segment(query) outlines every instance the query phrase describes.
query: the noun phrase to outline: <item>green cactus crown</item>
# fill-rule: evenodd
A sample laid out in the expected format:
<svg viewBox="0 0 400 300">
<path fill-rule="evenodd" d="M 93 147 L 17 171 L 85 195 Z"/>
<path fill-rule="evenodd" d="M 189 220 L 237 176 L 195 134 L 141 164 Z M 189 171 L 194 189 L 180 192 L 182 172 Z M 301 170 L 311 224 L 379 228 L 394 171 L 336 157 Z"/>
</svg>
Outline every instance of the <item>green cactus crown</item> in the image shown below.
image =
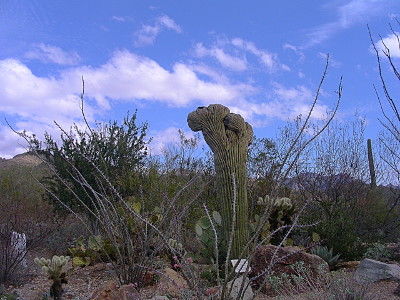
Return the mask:
<svg viewBox="0 0 400 300">
<path fill-rule="evenodd" d="M 52 259 L 40 258 L 35 258 L 34 261 L 37 264 L 41 267 L 43 271 L 54 277 L 58 277 L 61 275 L 62 267 L 67 264 L 70 258 L 69 256 L 59 256 L 53 255 Z"/>
</svg>

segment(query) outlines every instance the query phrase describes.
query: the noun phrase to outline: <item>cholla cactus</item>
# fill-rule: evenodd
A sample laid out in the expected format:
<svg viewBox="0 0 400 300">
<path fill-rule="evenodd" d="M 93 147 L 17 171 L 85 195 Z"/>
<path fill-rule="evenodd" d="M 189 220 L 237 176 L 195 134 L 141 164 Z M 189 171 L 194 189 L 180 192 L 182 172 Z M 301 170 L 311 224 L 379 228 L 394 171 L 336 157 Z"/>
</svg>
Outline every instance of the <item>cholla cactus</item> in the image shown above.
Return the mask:
<svg viewBox="0 0 400 300">
<path fill-rule="evenodd" d="M 297 211 L 290 198 L 284 197 L 282 198 L 277 198 L 273 203 L 272 210 L 268 220 L 270 224 L 271 231 L 283 226 L 291 225 L 293 223 L 295 215 Z M 272 237 L 271 242 L 276 244 L 280 242 L 287 231 L 287 229 L 282 231 L 278 232 Z"/>
<path fill-rule="evenodd" d="M 268 205 L 270 202 L 271 201 L 269 195 L 266 195 L 264 198 L 260 197 L 258 198 L 257 205 L 264 206 Z"/>
<path fill-rule="evenodd" d="M 250 223 L 250 227 L 254 233 L 259 223 L 262 215 L 267 208 L 269 211 L 268 221 L 264 224 L 260 233 L 260 238 L 265 241 L 263 242 L 275 244 L 280 243 L 282 239 L 287 231 L 287 229 L 277 232 L 270 238 L 268 238 L 272 232 L 279 228 L 283 226 L 292 225 L 295 215 L 297 211 L 295 207 L 290 198 L 285 197 L 272 199 L 267 194 L 264 198 L 260 197 L 258 198 L 256 207 L 255 208 L 254 222 Z"/>
<path fill-rule="evenodd" d="M 42 258 L 36 258 L 35 257 L 34 262 L 40 266 L 41 266 L 42 270 L 47 273 L 51 276 L 55 277 L 59 277 L 61 275 L 62 267 L 69 261 L 70 257 L 68 256 L 58 256 L 54 255 L 50 261 L 50 259 Z"/>
<path fill-rule="evenodd" d="M 56 300 L 60 299 L 63 291 L 62 284 L 67 283 L 66 277 L 66 273 L 62 271 L 63 266 L 67 264 L 70 258 L 69 256 L 53 256 L 52 259 L 40 258 L 34 258 L 34 262 L 40 266 L 44 272 L 48 273 L 50 280 L 53 280 L 53 283 L 50 289 L 50 296 Z"/>
</svg>

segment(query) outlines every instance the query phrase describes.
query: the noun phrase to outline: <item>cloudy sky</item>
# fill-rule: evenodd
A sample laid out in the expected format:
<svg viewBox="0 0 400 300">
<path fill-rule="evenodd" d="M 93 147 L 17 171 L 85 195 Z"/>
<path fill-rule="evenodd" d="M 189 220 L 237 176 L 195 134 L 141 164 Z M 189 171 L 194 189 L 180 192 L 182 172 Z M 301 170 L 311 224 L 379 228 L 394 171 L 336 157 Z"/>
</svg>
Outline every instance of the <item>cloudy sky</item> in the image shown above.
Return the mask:
<svg viewBox="0 0 400 300">
<path fill-rule="evenodd" d="M 177 0 L 166 1 L 98 0 L 72 0 L 66 1 L 44 0 L 0 0 L 0 156 L 8 158 L 25 151 L 21 140 L 6 124 L 5 119 L 17 130 L 26 130 L 40 135 L 46 131 L 56 135 L 54 120 L 66 128 L 74 122 L 81 123 L 79 99 L 82 87 L 81 77 L 85 79 L 86 113 L 91 121 L 121 120 L 128 111 L 137 110 L 140 122 L 148 121 L 150 126 L 149 135 L 155 137 L 152 146 L 154 152 L 169 141 L 176 139 L 178 128 L 190 133 L 186 120 L 187 114 L 199 106 L 220 103 L 241 114 L 252 124 L 258 137 L 274 137 L 277 129 L 284 122 L 306 112 L 313 99 L 325 65 L 326 54 L 330 54 L 330 66 L 314 117 L 319 118 L 332 108 L 340 78 L 343 75 L 343 97 L 337 120 L 345 121 L 354 118 L 355 113 L 367 119 L 367 137 L 375 138 L 379 129 L 377 118 L 381 115 L 372 84 L 379 84 L 376 58 L 372 52 L 367 25 L 371 28 L 374 40 L 378 41 L 380 35 L 391 49 L 396 60 L 400 58 L 400 53 L 389 25 L 400 32 L 396 19 L 400 14 L 400 0 L 312 0 L 302 1 L 284 0 L 276 1 L 254 0 L 207 0 L 199 1 Z"/>
</svg>

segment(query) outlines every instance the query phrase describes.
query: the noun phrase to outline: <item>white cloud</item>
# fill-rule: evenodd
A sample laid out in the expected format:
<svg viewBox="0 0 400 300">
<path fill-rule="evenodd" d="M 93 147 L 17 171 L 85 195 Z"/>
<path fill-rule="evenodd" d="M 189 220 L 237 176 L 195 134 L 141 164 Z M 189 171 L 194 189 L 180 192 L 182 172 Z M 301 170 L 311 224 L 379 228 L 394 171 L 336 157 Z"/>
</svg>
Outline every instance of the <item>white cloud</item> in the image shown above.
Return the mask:
<svg viewBox="0 0 400 300">
<path fill-rule="evenodd" d="M 166 149 L 170 146 L 174 145 L 178 145 L 180 142 L 180 137 L 179 130 L 182 131 L 186 138 L 194 138 L 196 134 L 192 131 L 185 131 L 182 129 L 175 127 L 169 127 L 163 130 L 154 132 L 150 132 L 151 137 L 152 135 L 152 140 L 150 144 L 150 150 L 152 155 L 161 155 L 165 149 Z"/>
<path fill-rule="evenodd" d="M 174 20 L 164 14 L 163 16 L 157 18 L 154 25 L 142 25 L 141 29 L 138 30 L 135 34 L 136 38 L 135 45 L 138 46 L 144 46 L 153 44 L 160 32 L 164 29 L 172 30 L 178 33 L 182 33 L 182 28 L 176 24 Z"/>
<path fill-rule="evenodd" d="M 303 52 L 301 51 L 300 51 L 299 47 L 296 46 L 291 44 L 286 43 L 283 47 L 283 49 L 287 49 L 291 50 L 299 56 L 299 61 L 302 62 L 305 60 L 305 56 Z"/>
<path fill-rule="evenodd" d="M 375 44 L 379 52 L 383 51 L 383 52 L 387 53 L 389 49 L 389 51 L 390 55 L 394 58 L 400 58 L 400 42 L 399 37 L 400 39 L 400 33 L 395 32 L 397 33 L 395 34 L 393 33 L 388 35 L 388 36 L 377 42 Z M 376 53 L 375 52 L 372 46 L 370 46 L 370 51 L 374 53 Z"/>
<path fill-rule="evenodd" d="M 260 61 L 263 65 L 267 67 L 269 71 L 275 71 L 279 69 L 280 69 L 288 71 L 291 69 L 289 67 L 285 65 L 280 63 L 278 58 L 276 54 L 268 52 L 267 50 L 261 50 L 257 48 L 253 42 L 246 41 L 240 38 L 235 38 L 231 41 L 233 46 L 235 46 L 252 54 L 256 56 Z"/>
<path fill-rule="evenodd" d="M 15 156 L 16 155 L 26 151 L 26 147 L 27 145 L 24 139 L 21 138 L 8 127 L 6 126 L 0 126 L 0 157 L 9 159 Z"/>
<path fill-rule="evenodd" d="M 61 121 L 66 115 L 70 119 L 80 115 L 79 106 L 79 96 L 74 93 L 79 93 L 81 88 L 79 84 L 74 86 L 67 86 L 61 81 L 51 78 L 46 78 L 35 76 L 27 66 L 16 60 L 10 59 L 0 61 L 0 74 L 4 74 L 0 78 L 0 96 L 1 102 L 0 111 L 12 115 L 17 115 L 24 118 L 31 118 L 41 122 L 48 122 L 57 119 Z M 88 107 L 88 114 L 90 110 Z"/>
<path fill-rule="evenodd" d="M 111 107 L 110 102 L 119 100 L 128 101 L 157 101 L 172 106 L 186 106 L 194 102 L 201 105 L 207 105 L 211 103 L 220 103 L 228 105 L 255 92 L 255 88 L 249 85 L 241 84 L 233 84 L 226 78 L 212 73 L 212 69 L 202 68 L 177 62 L 169 71 L 153 60 L 125 51 L 116 51 L 109 61 L 98 67 L 81 66 L 69 68 L 60 72 L 59 78 L 36 76 L 26 65 L 17 60 L 12 59 L 0 60 L 0 94 L 1 103 L 0 108 L 0 113 L 15 119 L 16 130 L 29 129 L 33 132 L 46 130 L 59 135 L 53 123 L 54 119 L 64 128 L 68 129 L 72 123 L 81 121 L 80 98 L 82 87 L 81 76 L 85 78 L 85 112 L 90 122 L 94 120 L 94 114 L 102 114 Z M 6 140 L 0 140 L 0 149 L 7 148 L 11 144 Z M 198 74 L 209 74 L 208 80 L 200 79 Z M 10 149 L 9 153 L 15 153 L 16 149 Z M 93 100 L 97 103 L 95 107 Z"/>
<path fill-rule="evenodd" d="M 74 51 L 68 53 L 60 48 L 55 46 L 48 45 L 41 43 L 40 44 L 34 45 L 32 50 L 25 53 L 25 57 L 31 59 L 37 59 L 43 62 L 48 63 L 53 63 L 61 65 L 77 65 L 81 60 L 80 56 Z"/>
<path fill-rule="evenodd" d="M 165 15 L 158 18 L 156 24 L 159 24 L 167 29 L 172 30 L 178 33 L 181 33 L 182 31 L 181 27 L 174 22 L 174 20 L 169 17 Z"/>
<path fill-rule="evenodd" d="M 249 99 L 261 91 L 249 84 L 235 84 L 222 74 L 205 65 L 188 65 L 180 62 L 173 65 L 171 70 L 166 69 L 152 59 L 134 54 L 126 50 L 115 52 L 109 61 L 97 67 L 84 66 L 67 68 L 57 78 L 36 76 L 26 65 L 14 59 L 0 60 L 0 90 L 0 113 L 15 118 L 16 130 L 28 129 L 34 132 L 48 131 L 56 135 L 60 134 L 53 124 L 53 120 L 57 120 L 63 128 L 69 128 L 73 122 L 81 122 L 80 101 L 79 95 L 82 87 L 81 76 L 85 78 L 85 112 L 90 120 L 95 120 L 94 114 L 102 114 L 112 107 L 112 101 L 146 101 L 159 102 L 176 107 L 184 107 L 192 104 L 199 105 L 208 105 L 212 103 L 219 103 L 229 106 L 233 112 L 241 113 L 246 120 L 272 118 L 286 120 L 308 110 L 313 97 L 312 93 L 304 86 L 290 88 L 274 83 L 267 103 L 253 103 Z M 0 150 L 9 148 L 13 139 L 6 134 L 0 142 Z M 158 149 L 165 142 L 161 139 L 167 137 L 171 141 L 172 129 L 159 137 L 154 149 Z M 315 117 L 324 113 L 325 105 L 317 106 Z M 16 146 L 7 153 L 14 153 L 20 150 L 20 146 Z M 93 100 L 97 103 L 95 107 Z M 6 132 L 3 127 L 2 132 Z"/>
<path fill-rule="evenodd" d="M 247 63 L 245 57 L 237 57 L 227 54 L 222 48 L 214 47 L 208 49 L 204 47 L 202 43 L 197 43 L 194 48 L 195 55 L 199 57 L 210 56 L 214 58 L 223 66 L 229 69 L 236 71 L 243 71 L 248 68 Z"/>
<path fill-rule="evenodd" d="M 253 91 L 252 87 L 241 84 L 235 85 L 227 83 L 200 80 L 195 71 L 188 66 L 182 63 L 177 63 L 172 67 L 172 71 L 166 70 L 155 61 L 145 57 L 139 56 L 127 51 L 120 51 L 115 52 L 111 60 L 98 68 L 83 67 L 74 69 L 69 71 L 64 74 L 64 78 L 68 80 L 78 80 L 82 74 L 86 79 L 87 95 L 96 99 L 100 105 L 107 108 L 109 98 L 119 100 L 141 100 L 160 101 L 172 106 L 185 106 L 193 101 L 199 101 L 206 104 L 210 101 L 222 103 L 228 103 Z"/>
<path fill-rule="evenodd" d="M 336 20 L 321 25 L 312 30 L 308 35 L 309 41 L 302 47 L 305 48 L 318 44 L 330 38 L 334 34 L 339 31 L 347 28 L 356 23 L 363 22 L 368 23 L 369 18 L 382 12 L 388 3 L 386 0 L 353 0 L 334 8 L 331 3 L 326 6 L 327 9 L 332 10 L 336 10 Z"/>
<path fill-rule="evenodd" d="M 341 62 L 334 59 L 329 54 L 325 53 L 321 52 L 318 52 L 317 56 L 322 59 L 323 59 L 324 62 L 326 62 L 328 55 L 329 55 L 329 66 L 336 68 L 338 68 L 342 66 L 342 64 Z"/>
<path fill-rule="evenodd" d="M 126 18 L 119 16 L 112 16 L 112 19 L 117 21 L 120 22 L 125 22 L 126 20 Z"/>
<path fill-rule="evenodd" d="M 261 103 L 250 103 L 244 108 L 242 108 L 242 112 L 250 119 L 256 119 L 252 121 L 256 124 L 263 124 L 263 121 L 257 120 L 256 116 L 260 116 L 264 119 L 276 118 L 285 121 L 292 120 L 299 115 L 307 115 L 310 109 L 312 102 L 314 99 L 314 95 L 312 91 L 306 87 L 301 85 L 294 87 L 286 87 L 276 82 L 272 84 L 272 91 L 267 97 L 271 100 Z M 329 107 L 323 104 L 317 103 L 312 114 L 312 118 L 317 119 L 323 119 L 329 110 Z"/>
</svg>

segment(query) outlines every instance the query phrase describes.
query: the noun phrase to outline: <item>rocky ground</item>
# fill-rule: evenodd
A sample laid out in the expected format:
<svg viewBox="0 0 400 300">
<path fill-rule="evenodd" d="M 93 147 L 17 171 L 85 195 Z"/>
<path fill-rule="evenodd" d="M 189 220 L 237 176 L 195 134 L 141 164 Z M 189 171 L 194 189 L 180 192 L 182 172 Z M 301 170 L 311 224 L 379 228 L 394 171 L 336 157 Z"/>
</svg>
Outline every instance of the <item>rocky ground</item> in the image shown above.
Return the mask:
<svg viewBox="0 0 400 300">
<path fill-rule="evenodd" d="M 70 265 L 66 267 L 70 269 L 68 277 L 68 284 L 64 285 L 65 288 L 64 299 L 72 299 L 81 300 L 90 299 L 95 292 L 112 285 L 112 282 L 118 282 L 110 264 L 104 263 L 99 263 L 93 266 L 72 269 Z M 33 262 L 34 256 L 45 256 L 44 253 L 31 253 L 28 258 L 28 271 L 21 285 L 17 286 L 9 286 L 8 291 L 16 291 L 22 300 L 42 300 L 44 295 L 48 293 L 51 283 L 46 276 Z M 384 281 L 370 285 L 367 291 L 366 298 L 361 299 L 391 300 L 400 299 L 400 297 L 394 295 L 393 293 L 398 285 L 396 281 Z M 177 295 L 181 292 L 177 287 L 166 280 L 160 280 L 157 285 L 150 286 L 140 291 L 140 299 L 149 299 L 156 295 Z M 308 299 L 319 300 L 318 296 L 311 296 L 307 294 L 283 297 L 279 298 L 284 300 L 295 299 L 302 300 Z M 184 287 L 185 285 L 182 278 L 175 272 L 167 268 L 168 276 L 172 277 Z M 256 296 L 256 300 L 273 299 L 275 298 L 262 295 Z M 349 279 L 354 274 L 353 269 L 349 268 L 348 272 Z M 178 297 L 172 298 L 173 299 L 180 299 Z"/>
</svg>

